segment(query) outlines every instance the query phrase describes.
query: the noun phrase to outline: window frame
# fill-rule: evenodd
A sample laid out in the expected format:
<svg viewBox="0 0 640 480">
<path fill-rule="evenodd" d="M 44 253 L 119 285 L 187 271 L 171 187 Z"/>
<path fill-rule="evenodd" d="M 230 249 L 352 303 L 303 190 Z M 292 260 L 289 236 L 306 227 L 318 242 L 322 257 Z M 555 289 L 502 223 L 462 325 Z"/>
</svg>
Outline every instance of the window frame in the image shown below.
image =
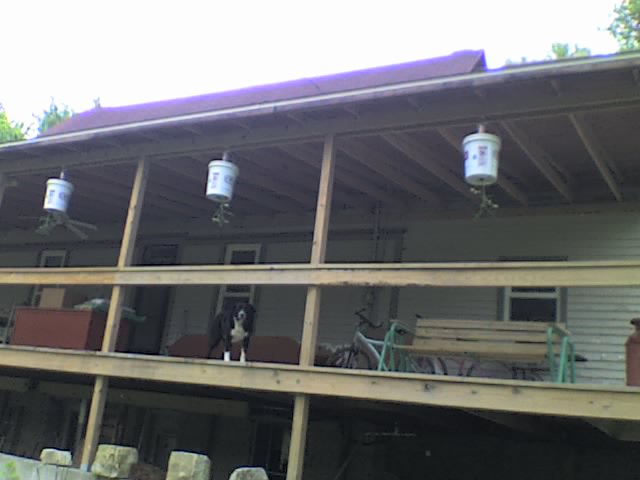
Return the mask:
<svg viewBox="0 0 640 480">
<path fill-rule="evenodd" d="M 69 252 L 65 249 L 47 249 L 41 251 L 38 263 L 38 268 L 63 268 L 67 266 L 68 256 Z M 33 308 L 38 307 L 42 292 L 44 286 L 39 285 L 34 287 L 31 293 L 31 297 L 29 303 Z M 46 263 L 49 258 L 61 258 L 61 265 L 58 267 L 46 267 Z"/>
<path fill-rule="evenodd" d="M 537 287 L 530 287 L 506 286 L 500 289 L 500 299 L 501 303 L 499 311 L 500 311 L 501 320 L 506 322 L 511 321 L 511 302 L 514 299 L 552 299 L 556 301 L 556 307 L 555 324 L 566 324 L 567 291 L 566 287 L 538 287 L 553 289 L 553 291 L 536 292 L 534 291 L 525 291 L 519 292 L 513 290 L 520 288 L 535 288 Z M 524 262 L 557 261 L 557 262 L 568 261 L 567 257 L 536 256 L 534 257 L 501 257 L 498 261 L 505 262 Z"/>
<path fill-rule="evenodd" d="M 256 265 L 261 262 L 262 245 L 258 243 L 232 243 L 225 246 L 224 265 L 235 265 L 231 263 L 234 253 L 249 251 L 254 252 L 254 260 L 253 264 Z M 249 285 L 249 293 L 241 292 L 235 292 L 229 291 L 227 290 L 234 285 L 222 285 L 219 289 L 217 297 L 216 310 L 216 314 L 220 312 L 225 300 L 229 298 L 245 298 L 252 304 L 254 304 L 256 296 L 256 285 Z"/>
</svg>

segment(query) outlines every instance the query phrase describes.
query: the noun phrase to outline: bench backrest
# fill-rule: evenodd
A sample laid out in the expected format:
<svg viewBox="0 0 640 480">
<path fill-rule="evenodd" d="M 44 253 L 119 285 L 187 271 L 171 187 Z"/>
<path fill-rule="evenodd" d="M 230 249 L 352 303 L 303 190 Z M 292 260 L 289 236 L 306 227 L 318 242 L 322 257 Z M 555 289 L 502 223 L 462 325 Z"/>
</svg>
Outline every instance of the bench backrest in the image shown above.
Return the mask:
<svg viewBox="0 0 640 480">
<path fill-rule="evenodd" d="M 558 353 L 560 349 L 560 343 L 563 332 L 553 324 L 538 322 L 510 321 L 443 320 L 425 319 L 418 319 L 415 334 L 413 338 L 413 346 L 422 350 L 445 355 L 468 354 L 485 357 L 517 359 L 538 361 L 544 359 L 548 353 L 548 332 L 550 327 L 553 333 L 552 338 L 554 351 Z"/>
</svg>

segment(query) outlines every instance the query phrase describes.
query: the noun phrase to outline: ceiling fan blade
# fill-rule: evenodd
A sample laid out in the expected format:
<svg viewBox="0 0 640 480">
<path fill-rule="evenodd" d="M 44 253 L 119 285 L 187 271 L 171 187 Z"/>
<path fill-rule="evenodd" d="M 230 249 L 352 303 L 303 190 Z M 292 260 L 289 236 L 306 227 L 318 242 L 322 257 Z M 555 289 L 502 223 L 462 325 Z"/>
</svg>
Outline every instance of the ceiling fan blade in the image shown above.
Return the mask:
<svg viewBox="0 0 640 480">
<path fill-rule="evenodd" d="M 65 222 L 64 224 L 66 228 L 67 228 L 72 232 L 77 235 L 80 239 L 84 240 L 89 239 L 87 235 L 72 224 L 69 222 Z"/>
<path fill-rule="evenodd" d="M 85 228 L 90 229 L 95 231 L 99 228 L 98 227 L 92 224 L 72 219 L 68 219 L 68 222 L 76 226 Z"/>
</svg>

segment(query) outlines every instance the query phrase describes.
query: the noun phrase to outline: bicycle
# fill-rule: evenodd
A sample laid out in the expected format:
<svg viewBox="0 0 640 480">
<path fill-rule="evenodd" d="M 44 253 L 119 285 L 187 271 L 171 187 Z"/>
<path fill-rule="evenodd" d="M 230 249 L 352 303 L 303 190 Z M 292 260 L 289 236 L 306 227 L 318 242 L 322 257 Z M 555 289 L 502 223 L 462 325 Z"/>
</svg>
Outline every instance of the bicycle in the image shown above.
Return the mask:
<svg viewBox="0 0 640 480">
<path fill-rule="evenodd" d="M 368 319 L 363 313 L 367 308 L 364 308 L 353 313 L 360 319 L 356 324 L 356 329 L 352 341 L 349 345 L 338 347 L 334 353 L 329 357 L 325 363 L 326 366 L 341 368 L 358 369 L 366 369 L 373 370 L 377 369 L 380 362 L 380 354 L 376 348 L 376 346 L 382 349 L 383 341 L 376 340 L 365 336 L 363 332 L 366 328 L 378 329 L 382 326 L 384 322 L 375 324 Z"/>
</svg>

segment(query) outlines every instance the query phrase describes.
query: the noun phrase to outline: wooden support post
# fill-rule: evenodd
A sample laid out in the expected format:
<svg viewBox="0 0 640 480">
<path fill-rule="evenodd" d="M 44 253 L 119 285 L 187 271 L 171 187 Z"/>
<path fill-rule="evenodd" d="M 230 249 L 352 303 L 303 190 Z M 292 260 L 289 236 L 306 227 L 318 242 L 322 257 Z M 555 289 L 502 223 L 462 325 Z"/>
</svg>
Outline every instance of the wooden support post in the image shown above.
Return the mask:
<svg viewBox="0 0 640 480">
<path fill-rule="evenodd" d="M 336 153 L 335 137 L 328 134 L 325 139 L 318 197 L 312 248 L 310 263 L 316 265 L 325 262 L 329 224 L 333 190 Z M 309 395 L 296 395 L 294 405 L 292 428 L 287 476 L 287 480 L 298 480 L 302 478 L 304 463 L 310 400 Z M 300 356 L 300 365 L 307 366 L 313 366 L 315 357 L 321 298 L 321 288 L 316 286 L 310 286 L 307 291 Z"/>
<path fill-rule="evenodd" d="M 149 161 L 143 156 L 139 161 L 130 198 L 129 208 L 119 255 L 118 264 L 119 268 L 131 266 L 139 223 L 143 204 L 149 169 Z M 82 470 L 88 471 L 96 451 L 103 418 L 108 391 L 109 383 L 108 377 L 98 376 L 95 382 L 90 408 L 81 466 Z M 115 285 L 112 290 L 110 305 L 107 317 L 102 347 L 103 352 L 113 352 L 116 344 L 125 294 L 125 287 Z"/>
<path fill-rule="evenodd" d="M 8 181 L 8 177 L 7 175 L 0 172 L 0 207 L 1 207 L 3 200 L 4 194 L 7 188 L 9 182 Z"/>
</svg>

